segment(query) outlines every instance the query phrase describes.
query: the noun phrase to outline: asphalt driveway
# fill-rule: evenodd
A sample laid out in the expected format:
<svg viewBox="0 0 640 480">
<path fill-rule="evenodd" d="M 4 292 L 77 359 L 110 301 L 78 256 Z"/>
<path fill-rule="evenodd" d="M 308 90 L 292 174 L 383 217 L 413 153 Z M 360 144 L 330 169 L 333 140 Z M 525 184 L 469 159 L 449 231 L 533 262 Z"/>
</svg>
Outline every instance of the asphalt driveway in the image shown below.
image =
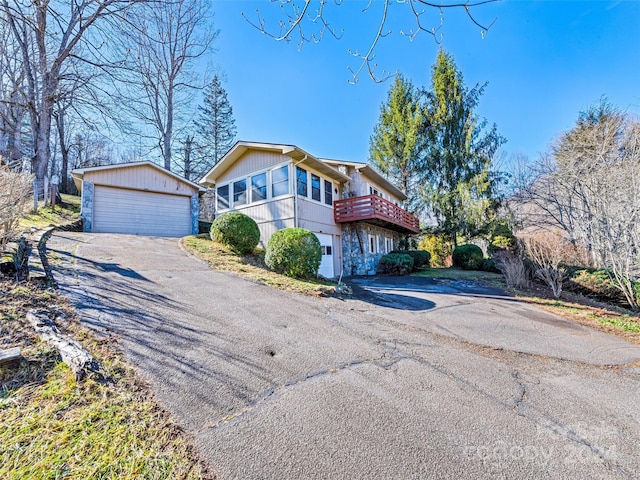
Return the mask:
<svg viewBox="0 0 640 480">
<path fill-rule="evenodd" d="M 150 382 L 159 399 L 193 437 L 202 456 L 222 479 L 357 478 L 640 478 L 640 399 L 640 346 L 576 325 L 474 284 L 413 279 L 355 279 L 356 299 L 319 299 L 283 292 L 222 272 L 186 255 L 174 239 L 60 232 L 53 236 L 48 243 L 60 289 L 74 301 L 84 322 L 102 335 L 115 335 L 142 376 Z"/>
</svg>

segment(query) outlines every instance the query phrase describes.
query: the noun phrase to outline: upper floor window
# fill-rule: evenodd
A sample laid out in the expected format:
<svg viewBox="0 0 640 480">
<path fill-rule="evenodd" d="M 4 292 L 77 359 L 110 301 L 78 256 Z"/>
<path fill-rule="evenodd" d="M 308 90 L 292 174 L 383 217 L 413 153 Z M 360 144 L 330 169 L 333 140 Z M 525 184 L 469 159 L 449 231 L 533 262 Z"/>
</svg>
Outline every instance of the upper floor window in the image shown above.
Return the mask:
<svg viewBox="0 0 640 480">
<path fill-rule="evenodd" d="M 308 188 L 307 171 L 299 167 L 296 167 L 296 190 L 298 195 L 306 197 L 308 196 Z"/>
<path fill-rule="evenodd" d="M 319 176 L 314 174 L 311 174 L 311 198 L 319 202 L 321 201 L 321 180 Z"/>
<path fill-rule="evenodd" d="M 242 205 L 247 203 L 247 184 L 246 179 L 242 179 L 237 181 L 233 183 L 233 202 L 234 206 L 237 205 Z"/>
<path fill-rule="evenodd" d="M 289 170 L 288 165 L 284 165 L 284 166 L 274 169 L 271 176 L 272 184 L 272 197 L 277 197 L 283 195 L 289 194 Z"/>
<path fill-rule="evenodd" d="M 373 195 L 377 195 L 383 198 L 384 198 L 384 193 L 379 190 L 375 187 L 371 185 L 369 187 L 369 194 Z"/>
<path fill-rule="evenodd" d="M 229 185 L 225 185 L 217 188 L 217 209 L 220 210 L 229 209 Z"/>
<path fill-rule="evenodd" d="M 325 204 L 333 206 L 333 185 L 330 181 L 324 180 L 324 200 Z"/>
<path fill-rule="evenodd" d="M 267 176 L 266 172 L 260 174 L 252 176 L 251 179 L 251 201 L 255 202 L 267 199 Z"/>
</svg>

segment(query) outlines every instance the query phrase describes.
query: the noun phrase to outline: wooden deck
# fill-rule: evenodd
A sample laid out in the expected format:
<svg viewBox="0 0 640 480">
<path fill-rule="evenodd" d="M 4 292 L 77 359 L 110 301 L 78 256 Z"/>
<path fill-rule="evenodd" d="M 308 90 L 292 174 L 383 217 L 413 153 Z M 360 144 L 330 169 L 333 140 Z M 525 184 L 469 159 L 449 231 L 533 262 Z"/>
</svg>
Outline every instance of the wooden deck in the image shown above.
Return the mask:
<svg viewBox="0 0 640 480">
<path fill-rule="evenodd" d="M 342 223 L 366 221 L 397 231 L 404 233 L 420 233 L 419 219 L 402 208 L 377 195 L 368 195 L 340 200 L 334 201 L 334 219 L 336 223 Z"/>
</svg>

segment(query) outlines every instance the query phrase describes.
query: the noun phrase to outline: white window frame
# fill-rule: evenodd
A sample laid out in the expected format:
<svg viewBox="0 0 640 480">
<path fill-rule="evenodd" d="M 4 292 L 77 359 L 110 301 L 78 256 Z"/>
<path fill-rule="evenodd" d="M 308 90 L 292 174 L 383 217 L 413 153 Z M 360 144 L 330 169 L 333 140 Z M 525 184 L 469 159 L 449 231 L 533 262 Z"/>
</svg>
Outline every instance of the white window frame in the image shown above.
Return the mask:
<svg viewBox="0 0 640 480">
<path fill-rule="evenodd" d="M 334 191 L 335 187 L 334 182 L 318 172 L 303 167 L 299 165 L 295 165 L 295 174 L 293 180 L 295 195 L 307 201 L 333 209 L 333 202 L 335 199 L 336 195 Z M 307 189 L 307 196 L 298 193 L 297 169 L 298 168 L 305 172 L 306 172 L 307 182 L 306 181 Z M 320 200 L 313 199 L 313 187 L 312 185 L 313 177 L 319 178 L 320 182 Z M 327 183 L 331 185 L 331 197 L 332 201 L 330 205 L 325 202 L 325 194 L 326 196 L 325 185 Z"/>
<path fill-rule="evenodd" d="M 375 254 L 379 253 L 378 250 L 378 240 L 377 235 L 371 234 L 370 233 L 368 237 L 369 241 L 369 253 L 371 254 Z"/>
<path fill-rule="evenodd" d="M 275 199 L 285 198 L 292 195 L 291 174 L 290 163 L 282 163 L 268 168 L 255 171 L 229 180 L 216 186 L 216 212 L 222 212 L 231 211 L 235 209 L 248 206 L 257 205 L 271 201 Z M 287 166 L 287 187 L 288 193 L 273 197 L 273 181 L 272 172 L 283 168 Z M 252 178 L 262 174 L 266 174 L 267 188 L 267 198 L 255 201 L 253 199 Z M 246 189 L 245 193 L 247 201 L 238 205 L 234 203 L 234 184 L 240 180 L 245 180 Z M 218 209 L 218 189 L 228 185 L 229 193 L 229 206 L 225 209 Z"/>
</svg>

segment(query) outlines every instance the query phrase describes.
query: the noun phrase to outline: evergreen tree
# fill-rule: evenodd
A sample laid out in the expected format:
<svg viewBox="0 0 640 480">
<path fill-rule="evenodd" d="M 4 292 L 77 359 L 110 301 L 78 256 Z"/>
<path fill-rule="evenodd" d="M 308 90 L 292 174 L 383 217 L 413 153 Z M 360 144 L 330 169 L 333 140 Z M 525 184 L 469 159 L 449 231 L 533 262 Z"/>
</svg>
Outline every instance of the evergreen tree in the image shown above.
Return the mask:
<svg viewBox="0 0 640 480">
<path fill-rule="evenodd" d="M 465 88 L 461 72 L 457 68 L 451 55 L 441 50 L 432 69 L 432 90 L 426 93 L 429 128 L 425 130 L 427 142 L 425 173 L 424 197 L 432 214 L 438 223 L 438 230 L 449 237 L 455 246 L 460 233 L 468 238 L 484 232 L 493 218 L 497 204 L 495 200 L 495 185 L 498 178 L 491 170 L 492 160 L 497 150 L 506 140 L 498 134 L 496 125 L 487 130 L 487 121 L 478 119 L 474 111 L 477 107 L 485 85 L 477 85 L 470 89 Z"/>
<path fill-rule="evenodd" d="M 220 160 L 234 144 L 236 136 L 236 129 L 232 106 L 228 100 L 226 91 L 222 86 L 219 76 L 215 75 L 211 81 L 205 88 L 203 104 L 198 107 L 198 116 L 195 122 L 197 137 L 197 141 L 191 153 L 190 166 L 192 180 L 202 176 Z"/>
<path fill-rule="evenodd" d="M 420 186 L 424 170 L 425 115 L 420 99 L 420 93 L 409 80 L 398 74 L 392 86 L 389 91 L 387 101 L 381 106 L 379 120 L 370 139 L 370 163 L 383 173 L 407 195 L 407 210 L 418 215 L 423 209 L 423 203 L 420 193 Z"/>
</svg>

